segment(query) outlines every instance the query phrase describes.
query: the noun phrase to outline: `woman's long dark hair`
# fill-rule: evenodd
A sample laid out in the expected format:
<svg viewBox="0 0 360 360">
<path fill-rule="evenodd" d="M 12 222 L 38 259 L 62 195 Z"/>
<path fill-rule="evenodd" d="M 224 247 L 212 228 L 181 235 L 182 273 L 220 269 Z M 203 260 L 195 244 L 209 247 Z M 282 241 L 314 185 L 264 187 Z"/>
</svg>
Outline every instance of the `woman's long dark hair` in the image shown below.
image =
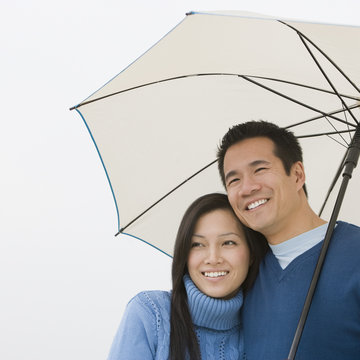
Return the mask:
<svg viewBox="0 0 360 360">
<path fill-rule="evenodd" d="M 189 310 L 186 291 L 184 286 L 183 277 L 188 271 L 187 266 L 187 262 L 192 242 L 192 238 L 196 224 L 201 216 L 215 210 L 224 209 L 231 211 L 236 218 L 226 195 L 218 193 L 211 193 L 203 196 L 194 201 L 187 210 L 184 215 L 179 227 L 175 243 L 172 267 L 172 286 L 170 332 L 170 360 L 182 360 L 186 358 L 187 353 L 190 360 L 200 360 L 200 351 Z M 251 264 L 248 274 L 242 286 L 243 291 L 246 293 L 254 283 L 258 271 L 259 265 L 268 248 L 267 242 L 264 236 L 242 225 L 239 220 L 240 225 L 244 231 L 247 244 L 250 250 Z"/>
</svg>

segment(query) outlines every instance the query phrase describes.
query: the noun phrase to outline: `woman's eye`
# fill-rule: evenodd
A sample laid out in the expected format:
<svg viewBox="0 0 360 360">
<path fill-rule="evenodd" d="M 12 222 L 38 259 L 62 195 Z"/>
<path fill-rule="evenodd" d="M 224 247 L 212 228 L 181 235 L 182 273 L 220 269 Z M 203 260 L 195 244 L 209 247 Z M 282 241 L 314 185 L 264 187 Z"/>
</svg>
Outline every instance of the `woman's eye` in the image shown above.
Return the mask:
<svg viewBox="0 0 360 360">
<path fill-rule="evenodd" d="M 229 241 L 226 241 L 225 240 L 224 245 L 236 245 L 236 242 L 232 240 L 227 240 Z"/>
<path fill-rule="evenodd" d="M 196 247 L 200 247 L 203 245 L 201 243 L 197 242 L 193 242 L 191 245 L 192 248 Z"/>
</svg>

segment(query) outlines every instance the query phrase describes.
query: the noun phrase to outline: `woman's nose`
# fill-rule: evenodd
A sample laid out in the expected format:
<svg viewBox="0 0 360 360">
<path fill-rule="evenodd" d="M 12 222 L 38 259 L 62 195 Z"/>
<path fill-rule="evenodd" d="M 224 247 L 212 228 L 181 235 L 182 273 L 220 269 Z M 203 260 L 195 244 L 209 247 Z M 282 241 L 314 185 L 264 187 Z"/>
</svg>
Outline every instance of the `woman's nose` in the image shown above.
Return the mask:
<svg viewBox="0 0 360 360">
<path fill-rule="evenodd" d="M 222 261 L 221 249 L 220 249 L 217 247 L 210 247 L 207 254 L 205 261 L 208 264 L 218 264 L 222 262 L 223 260 Z"/>
</svg>

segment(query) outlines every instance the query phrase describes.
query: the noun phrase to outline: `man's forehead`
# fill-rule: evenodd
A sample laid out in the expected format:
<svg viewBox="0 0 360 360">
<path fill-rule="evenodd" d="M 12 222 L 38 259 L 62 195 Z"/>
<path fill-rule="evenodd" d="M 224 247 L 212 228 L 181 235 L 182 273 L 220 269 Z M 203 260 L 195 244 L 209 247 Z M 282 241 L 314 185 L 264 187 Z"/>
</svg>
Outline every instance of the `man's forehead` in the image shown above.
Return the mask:
<svg viewBox="0 0 360 360">
<path fill-rule="evenodd" d="M 269 147 L 273 149 L 275 146 L 275 144 L 273 140 L 268 137 L 264 136 L 255 136 L 257 137 L 252 137 L 239 140 L 229 147 L 229 149 L 235 146 L 256 146 L 256 144 L 260 144 L 260 143 L 264 146 Z"/>
<path fill-rule="evenodd" d="M 239 160 L 243 160 L 249 163 L 255 161 L 261 161 L 273 156 L 278 157 L 275 153 L 275 146 L 274 142 L 270 139 L 263 137 L 258 137 L 256 138 L 251 138 L 240 141 L 230 146 L 226 152 L 224 157 L 224 161 L 233 156 L 239 157 Z"/>
</svg>

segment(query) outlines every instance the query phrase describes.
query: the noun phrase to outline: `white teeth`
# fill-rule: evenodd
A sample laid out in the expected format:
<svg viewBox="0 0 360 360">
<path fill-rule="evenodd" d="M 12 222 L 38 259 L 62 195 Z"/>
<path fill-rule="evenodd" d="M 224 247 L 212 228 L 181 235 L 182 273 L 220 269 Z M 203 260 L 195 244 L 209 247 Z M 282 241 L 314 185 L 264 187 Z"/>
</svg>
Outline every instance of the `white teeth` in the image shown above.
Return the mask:
<svg viewBox="0 0 360 360">
<path fill-rule="evenodd" d="M 254 209 L 254 208 L 258 207 L 258 206 L 263 204 L 267 202 L 269 200 L 265 199 L 261 199 L 263 200 L 254 201 L 256 202 L 249 204 L 247 208 L 248 208 L 248 210 Z"/>
<path fill-rule="evenodd" d="M 226 271 L 221 271 L 219 272 L 206 272 L 203 274 L 207 277 L 211 277 L 213 278 L 227 275 L 228 272 Z"/>
</svg>

